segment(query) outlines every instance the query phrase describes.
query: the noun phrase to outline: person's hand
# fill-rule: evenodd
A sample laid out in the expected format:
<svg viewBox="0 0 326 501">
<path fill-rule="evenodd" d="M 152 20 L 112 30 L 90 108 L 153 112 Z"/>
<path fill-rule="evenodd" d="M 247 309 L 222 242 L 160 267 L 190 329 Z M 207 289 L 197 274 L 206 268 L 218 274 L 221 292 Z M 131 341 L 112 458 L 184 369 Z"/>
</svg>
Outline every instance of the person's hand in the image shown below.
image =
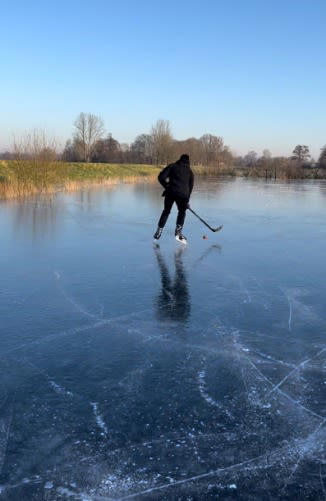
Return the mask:
<svg viewBox="0 0 326 501">
<path fill-rule="evenodd" d="M 188 201 L 187 208 L 188 209 L 190 209 L 190 203 Z"/>
</svg>

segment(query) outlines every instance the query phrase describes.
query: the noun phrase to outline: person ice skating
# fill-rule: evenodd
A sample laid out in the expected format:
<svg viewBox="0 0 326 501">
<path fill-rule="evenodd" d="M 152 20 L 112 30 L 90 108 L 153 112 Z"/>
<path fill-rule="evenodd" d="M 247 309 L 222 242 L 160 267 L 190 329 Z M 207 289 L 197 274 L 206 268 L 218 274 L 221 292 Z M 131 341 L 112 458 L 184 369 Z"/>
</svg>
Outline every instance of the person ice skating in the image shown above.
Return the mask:
<svg viewBox="0 0 326 501">
<path fill-rule="evenodd" d="M 164 168 L 160 173 L 158 177 L 159 182 L 164 188 L 163 196 L 165 197 L 164 202 L 164 209 L 159 220 L 158 227 L 154 235 L 154 239 L 157 240 L 161 237 L 162 232 L 170 213 L 172 207 L 175 201 L 178 211 L 175 233 L 176 240 L 185 244 L 187 243 L 187 239 L 182 233 L 184 223 L 187 209 L 189 205 L 189 200 L 193 189 L 194 181 L 194 176 L 190 166 L 189 156 L 186 154 L 182 154 L 180 159 Z"/>
</svg>

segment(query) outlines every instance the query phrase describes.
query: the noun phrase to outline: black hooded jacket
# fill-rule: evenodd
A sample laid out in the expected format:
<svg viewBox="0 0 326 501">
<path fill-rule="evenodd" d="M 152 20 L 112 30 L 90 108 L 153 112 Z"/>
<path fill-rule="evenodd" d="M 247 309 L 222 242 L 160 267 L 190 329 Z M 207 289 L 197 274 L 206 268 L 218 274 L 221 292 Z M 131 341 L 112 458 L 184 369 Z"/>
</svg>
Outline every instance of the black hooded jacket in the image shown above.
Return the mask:
<svg viewBox="0 0 326 501">
<path fill-rule="evenodd" d="M 188 160 L 179 159 L 178 161 L 169 165 L 162 170 L 159 174 L 158 179 L 160 183 L 164 188 L 168 194 L 189 200 L 191 194 L 193 189 L 194 181 L 194 176 L 192 171 Z"/>
</svg>

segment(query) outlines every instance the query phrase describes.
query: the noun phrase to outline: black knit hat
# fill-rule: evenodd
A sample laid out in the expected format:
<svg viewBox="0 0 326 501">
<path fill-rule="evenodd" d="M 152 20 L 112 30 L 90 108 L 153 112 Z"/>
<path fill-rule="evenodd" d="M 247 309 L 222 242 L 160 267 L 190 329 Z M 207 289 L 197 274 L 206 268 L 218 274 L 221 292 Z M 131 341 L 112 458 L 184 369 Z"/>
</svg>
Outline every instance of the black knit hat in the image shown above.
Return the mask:
<svg viewBox="0 0 326 501">
<path fill-rule="evenodd" d="M 188 163 L 190 162 L 189 155 L 187 154 L 182 154 L 179 160 L 181 162 Z"/>
</svg>

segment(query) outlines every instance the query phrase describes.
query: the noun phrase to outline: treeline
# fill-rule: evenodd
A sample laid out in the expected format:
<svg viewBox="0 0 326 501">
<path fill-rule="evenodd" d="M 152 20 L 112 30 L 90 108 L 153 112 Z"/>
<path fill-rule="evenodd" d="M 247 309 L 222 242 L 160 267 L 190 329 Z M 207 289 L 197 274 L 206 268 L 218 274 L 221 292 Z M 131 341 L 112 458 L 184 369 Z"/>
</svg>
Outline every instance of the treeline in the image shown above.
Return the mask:
<svg viewBox="0 0 326 501">
<path fill-rule="evenodd" d="M 246 156 L 239 156 L 234 158 L 234 164 L 243 176 L 254 177 L 263 177 L 267 179 L 278 178 L 288 179 L 303 178 L 326 178 L 326 144 L 321 150 L 319 158 L 317 162 L 311 157 L 308 145 L 297 145 L 294 149 L 290 157 L 281 156 L 273 157 L 268 149 L 264 150 L 262 156 L 258 156 L 256 152 L 250 151 Z"/>
<path fill-rule="evenodd" d="M 199 138 L 191 138 L 184 140 L 177 140 L 173 137 L 169 121 L 165 120 L 159 120 L 154 124 L 149 132 L 138 135 L 131 144 L 121 143 L 110 134 L 106 133 L 102 119 L 95 115 L 88 113 L 80 113 L 75 122 L 72 137 L 68 139 L 62 152 L 58 153 L 56 148 L 49 148 L 47 144 L 42 153 L 51 156 L 55 155 L 57 159 L 67 162 L 106 163 L 125 163 L 159 165 L 167 164 L 185 152 L 189 154 L 194 165 L 213 166 L 232 166 L 234 158 L 229 147 L 224 144 L 223 138 L 212 134 L 205 134 Z M 16 141 L 11 152 L 5 152 L 0 157 L 5 160 L 15 159 L 23 156 L 27 159 L 33 157 L 33 149 L 29 145 L 35 141 L 30 139 L 35 133 L 31 133 L 27 139 Z M 36 137 L 44 134 L 36 132 Z M 40 147 L 37 152 L 40 154 Z"/>
<path fill-rule="evenodd" d="M 198 138 L 192 137 L 185 140 L 178 140 L 173 137 L 169 121 L 165 120 L 159 120 L 154 124 L 149 132 L 138 135 L 131 144 L 121 143 L 110 134 L 106 132 L 103 120 L 99 117 L 90 113 L 80 113 L 74 123 L 72 136 L 66 143 L 63 151 L 58 152 L 53 141 L 42 141 L 43 149 L 38 145 L 38 155 L 67 162 L 104 163 L 165 165 L 172 161 L 183 153 L 189 153 L 193 165 L 202 166 L 207 169 L 236 174 L 240 170 L 243 175 L 257 176 L 269 178 L 286 177 L 305 177 L 304 171 L 313 167 L 319 169 L 326 169 L 326 144 L 321 150 L 319 159 L 316 163 L 311 157 L 308 146 L 304 145 L 296 145 L 290 157 L 273 157 L 269 150 L 264 150 L 261 156 L 252 150 L 243 156 L 238 156 L 232 153 L 230 147 L 225 145 L 222 137 L 211 134 L 205 134 Z M 0 159 L 7 160 L 21 158 L 33 158 L 35 148 L 30 147 L 31 140 L 27 141 L 29 147 L 25 146 L 26 140 L 15 143 L 12 151 L 0 154 Z"/>
<path fill-rule="evenodd" d="M 297 145 L 294 149 L 291 156 L 287 157 L 283 156 L 279 156 L 273 157 L 269 150 L 265 149 L 262 155 L 258 156 L 256 152 L 252 151 L 248 152 L 245 156 L 239 156 L 234 158 L 234 166 L 240 171 L 243 176 L 254 177 L 263 177 L 267 179 L 278 178 L 288 179 L 303 178 L 326 178 L 326 144 L 321 150 L 319 158 L 317 163 L 311 156 L 308 145 Z"/>
<path fill-rule="evenodd" d="M 191 138 L 181 141 L 174 138 L 168 120 L 158 120 L 148 133 L 139 134 L 131 144 L 121 143 L 110 134 L 105 134 L 103 121 L 96 115 L 81 113 L 74 124 L 74 133 L 72 138 L 67 141 L 62 156 L 62 160 L 73 162 L 112 163 L 131 163 L 161 165 L 169 163 L 175 158 L 185 152 L 189 154 L 194 164 L 211 165 L 232 165 L 233 157 L 230 150 L 224 143 L 222 138 L 208 133 L 199 138 Z"/>
</svg>

